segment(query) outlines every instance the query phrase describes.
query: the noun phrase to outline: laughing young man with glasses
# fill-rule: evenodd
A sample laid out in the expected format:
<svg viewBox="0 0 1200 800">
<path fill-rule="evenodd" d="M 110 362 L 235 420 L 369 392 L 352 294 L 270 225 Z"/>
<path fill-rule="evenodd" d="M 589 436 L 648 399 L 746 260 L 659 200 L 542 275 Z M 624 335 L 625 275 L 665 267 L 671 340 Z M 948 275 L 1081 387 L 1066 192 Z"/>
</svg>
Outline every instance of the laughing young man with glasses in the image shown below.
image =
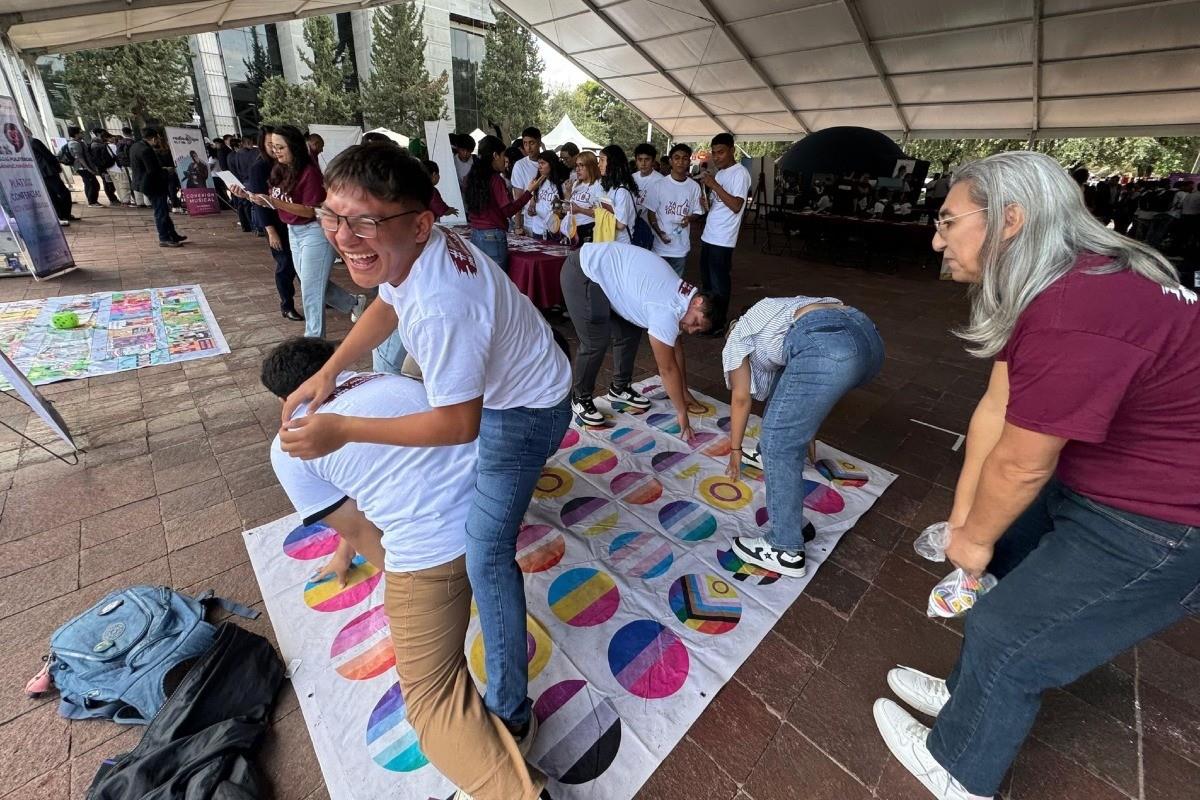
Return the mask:
<svg viewBox="0 0 1200 800">
<path fill-rule="evenodd" d="M 487 708 L 504 722 L 523 747 L 532 740 L 536 724 L 527 695 L 526 611 L 522 577 L 515 561 L 517 530 L 547 458 L 557 449 L 569 423 L 570 364 L 543 317 L 488 256 L 453 231 L 436 226 L 428 208 L 433 186 L 421 163 L 398 149 L 352 146 L 332 162 L 325 173 L 326 200 L 319 214 L 324 233 L 340 252 L 356 285 L 378 288 L 380 292 L 324 367 L 286 399 L 280 441 L 284 453 L 304 459 L 318 458 L 352 442 L 415 447 L 458 445 L 478 440 L 478 465 L 473 494 L 460 499 L 468 505 L 466 566 L 479 611 L 486 649 Z M 337 375 L 395 332 L 421 369 L 431 411 L 402 417 L 381 418 L 318 414 L 291 417 L 303 403 L 313 410 L 334 391 Z"/>
</svg>

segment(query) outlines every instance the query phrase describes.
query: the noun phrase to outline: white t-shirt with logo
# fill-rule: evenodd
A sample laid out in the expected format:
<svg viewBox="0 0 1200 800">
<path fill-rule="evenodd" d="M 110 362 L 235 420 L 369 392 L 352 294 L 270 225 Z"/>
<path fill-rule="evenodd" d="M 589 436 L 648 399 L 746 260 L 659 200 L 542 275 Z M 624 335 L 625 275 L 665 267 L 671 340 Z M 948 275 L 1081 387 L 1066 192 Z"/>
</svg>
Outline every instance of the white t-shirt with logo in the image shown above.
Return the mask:
<svg viewBox="0 0 1200 800">
<path fill-rule="evenodd" d="M 518 161 L 513 167 L 511 178 L 511 184 L 518 193 L 525 191 L 536 177 L 538 172 L 538 160 L 525 157 Z M 533 233 L 544 233 L 544 227 L 540 230 L 533 230 L 532 226 L 536 225 L 535 216 L 528 214 L 527 208 L 522 211 L 526 227 Z"/>
<path fill-rule="evenodd" d="M 572 188 L 570 197 L 571 201 L 578 207 L 592 209 L 602 190 L 600 182 L 587 183 L 582 181 L 577 181 Z M 594 218 L 580 213 L 574 213 L 576 225 L 580 226 L 594 223 Z"/>
<path fill-rule="evenodd" d="M 655 184 L 646 201 L 646 210 L 654 212 L 659 228 L 672 240 L 665 244 L 655 233 L 652 252 L 664 257 L 681 257 L 689 254 L 691 241 L 690 228 L 680 227 L 684 219 L 700 213 L 702 192 L 700 184 L 689 178 L 677 182 L 673 177 L 667 177 Z"/>
<path fill-rule="evenodd" d="M 650 209 L 647 204 L 650 197 L 652 188 L 658 186 L 666 178 L 662 174 L 656 171 L 652 171 L 649 175 L 643 176 L 639 171 L 634 174 L 634 179 L 638 187 L 638 193 L 636 199 L 636 205 L 639 216 L 646 220 L 646 211 Z"/>
<path fill-rule="evenodd" d="M 477 447 L 473 444 L 432 447 L 408 447 L 352 442 L 329 454 L 306 461 L 284 453 L 277 435 L 271 446 L 271 462 L 279 482 L 307 525 L 324 517 L 349 497 L 370 521 L 382 531 L 387 571 L 404 572 L 430 568 L 449 562 L 465 553 L 465 525 L 476 473 Z M 333 395 L 316 412 L 389 419 L 429 411 L 423 386 L 412 379 L 392 375 L 346 372 L 339 375 Z M 304 406 L 294 416 L 306 414 Z"/>
<path fill-rule="evenodd" d="M 747 205 L 745 201 L 748 196 L 751 180 L 748 169 L 736 163 L 717 172 L 716 180 L 723 189 L 735 198 L 744 199 L 741 208 L 736 214 L 722 201 L 715 191 L 710 192 L 709 204 L 710 208 L 702 238 L 702 242 L 723 247 L 736 247 L 741 222 Z"/>
<path fill-rule="evenodd" d="M 550 326 L 532 303 L 484 253 L 455 232 L 435 225 L 426 246 L 403 282 L 396 286 L 380 284 L 378 297 L 395 308 L 401 342 L 421 368 L 429 403 L 435 407 L 452 405 L 482 397 L 484 407 L 493 409 L 553 407 L 567 396 L 571 380 L 570 362 L 554 340 Z"/>
<path fill-rule="evenodd" d="M 580 265 L 585 275 L 603 289 L 612 307 L 622 318 L 647 330 L 650 335 L 662 343 L 673 346 L 680 335 L 679 324 L 697 290 L 694 286 L 682 280 L 664 260 L 650 251 L 627 243 L 586 243 L 580 250 Z"/>
<path fill-rule="evenodd" d="M 604 190 L 599 182 L 596 186 L 596 200 L 607 199 L 610 203 L 617 221 L 626 227 L 616 230 L 616 242 L 631 243 L 631 234 L 637 218 L 636 198 L 626 187 L 616 187 L 611 190 Z"/>
<path fill-rule="evenodd" d="M 554 201 L 559 200 L 559 188 L 547 178 L 539 187 L 536 197 L 536 220 L 531 227 L 531 233 L 544 233 L 552 211 Z"/>
</svg>

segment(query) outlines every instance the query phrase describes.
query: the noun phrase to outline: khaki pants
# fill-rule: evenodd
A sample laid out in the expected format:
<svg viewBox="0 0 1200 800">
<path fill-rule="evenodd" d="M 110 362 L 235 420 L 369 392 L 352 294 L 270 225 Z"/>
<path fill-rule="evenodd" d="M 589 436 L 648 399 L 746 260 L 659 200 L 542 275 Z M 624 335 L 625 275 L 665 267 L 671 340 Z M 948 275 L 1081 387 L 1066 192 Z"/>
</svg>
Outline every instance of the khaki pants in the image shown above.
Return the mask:
<svg viewBox="0 0 1200 800">
<path fill-rule="evenodd" d="M 430 763 L 457 786 L 477 800 L 537 800 L 546 778 L 526 764 L 505 724 L 487 711 L 470 675 L 464 653 L 464 643 L 469 620 L 471 595 L 463 556 L 449 563 L 416 572 L 386 574 L 385 605 L 391 628 L 401 691 L 422 751 Z"/>
</svg>

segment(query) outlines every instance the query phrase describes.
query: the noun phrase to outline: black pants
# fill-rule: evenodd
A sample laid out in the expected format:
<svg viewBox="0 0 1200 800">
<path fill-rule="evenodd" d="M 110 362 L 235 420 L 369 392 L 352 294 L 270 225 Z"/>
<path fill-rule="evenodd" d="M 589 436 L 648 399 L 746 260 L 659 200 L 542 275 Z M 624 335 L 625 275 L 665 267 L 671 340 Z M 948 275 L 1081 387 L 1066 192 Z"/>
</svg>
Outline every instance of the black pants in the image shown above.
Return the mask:
<svg viewBox="0 0 1200 800">
<path fill-rule="evenodd" d="M 565 302 L 579 339 L 579 346 L 573 362 L 573 397 L 590 399 L 611 338 L 614 352 L 613 385 L 619 388 L 629 386 L 643 329 L 619 316 L 613 309 L 602 287 L 586 276 L 582 271 L 579 251 L 573 251 L 568 255 L 561 272 L 561 284 Z"/>
<path fill-rule="evenodd" d="M 160 242 L 166 242 L 175 241 L 179 235 L 174 226 L 170 213 L 170 207 L 167 195 L 148 195 L 153 208 L 155 222 Z"/>
<path fill-rule="evenodd" d="M 121 202 L 115 191 L 115 186 L 109 177 L 106 174 L 101 176 L 104 190 L 110 205 L 117 206 L 121 205 Z"/>
<path fill-rule="evenodd" d="M 733 248 L 718 246 L 702 242 L 700 254 L 700 270 L 703 291 L 716 294 L 716 314 L 717 320 L 714 325 L 714 330 L 723 325 L 727 315 L 731 293 L 731 276 Z"/>
<path fill-rule="evenodd" d="M 239 225 L 243 232 L 249 232 L 258 228 L 254 223 L 252 211 L 255 204 L 241 198 L 233 197 L 232 200 L 236 207 Z"/>
<path fill-rule="evenodd" d="M 45 178 L 46 188 L 59 220 L 69 220 L 71 215 L 72 199 L 71 194 L 59 176 Z"/>
<path fill-rule="evenodd" d="M 93 205 L 98 204 L 100 185 L 96 175 L 87 170 L 80 170 L 79 174 L 82 180 L 85 197 L 88 205 Z"/>
<path fill-rule="evenodd" d="M 270 249 L 275 262 L 275 282 L 280 301 L 280 311 L 295 311 L 295 296 L 294 283 L 296 276 L 287 227 L 283 223 L 278 223 L 274 226 L 279 235 L 281 246 L 280 250 Z"/>
</svg>

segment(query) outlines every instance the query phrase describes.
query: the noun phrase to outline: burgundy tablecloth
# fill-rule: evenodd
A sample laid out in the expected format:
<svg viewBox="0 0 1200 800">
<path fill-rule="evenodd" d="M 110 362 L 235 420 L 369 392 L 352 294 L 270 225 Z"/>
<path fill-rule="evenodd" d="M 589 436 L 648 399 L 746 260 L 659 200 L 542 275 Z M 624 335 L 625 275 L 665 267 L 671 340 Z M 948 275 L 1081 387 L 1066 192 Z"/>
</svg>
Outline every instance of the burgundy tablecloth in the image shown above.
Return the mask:
<svg viewBox="0 0 1200 800">
<path fill-rule="evenodd" d="M 560 272 L 570 248 L 509 234 L 509 259 L 508 270 L 510 278 L 522 293 L 529 297 L 540 310 L 564 304 L 560 283 Z"/>
</svg>

